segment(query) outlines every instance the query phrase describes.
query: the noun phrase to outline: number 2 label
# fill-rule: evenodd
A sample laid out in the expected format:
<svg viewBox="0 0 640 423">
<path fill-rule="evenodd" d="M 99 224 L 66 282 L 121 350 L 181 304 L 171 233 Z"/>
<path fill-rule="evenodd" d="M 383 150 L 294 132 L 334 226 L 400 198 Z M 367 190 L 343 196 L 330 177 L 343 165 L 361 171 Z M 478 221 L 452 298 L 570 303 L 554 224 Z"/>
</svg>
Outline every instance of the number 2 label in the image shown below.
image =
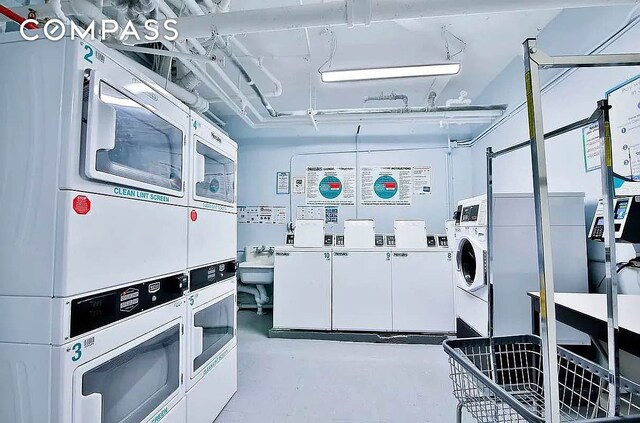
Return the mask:
<svg viewBox="0 0 640 423">
<path fill-rule="evenodd" d="M 84 56 L 84 60 L 88 61 L 87 62 L 92 64 L 94 62 L 90 59 L 93 57 L 94 51 L 92 47 L 90 45 L 86 44 L 85 43 L 84 49 L 88 51 L 87 52 Z"/>
</svg>

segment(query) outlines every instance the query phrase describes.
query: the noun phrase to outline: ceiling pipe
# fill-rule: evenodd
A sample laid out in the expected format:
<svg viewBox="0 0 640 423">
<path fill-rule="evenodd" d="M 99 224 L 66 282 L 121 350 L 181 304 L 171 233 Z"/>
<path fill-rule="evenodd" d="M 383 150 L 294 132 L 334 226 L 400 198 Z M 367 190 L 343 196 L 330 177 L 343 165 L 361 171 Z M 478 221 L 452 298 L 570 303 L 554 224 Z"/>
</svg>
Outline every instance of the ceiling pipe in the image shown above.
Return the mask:
<svg viewBox="0 0 640 423">
<path fill-rule="evenodd" d="M 371 101 L 387 101 L 402 100 L 406 109 L 408 106 L 408 96 L 404 94 L 398 94 L 393 91 L 389 94 L 382 93 L 377 96 L 368 96 L 364 98 L 364 103 Z"/>
<path fill-rule="evenodd" d="M 451 16 L 495 13 L 504 12 L 516 12 L 621 5 L 638 4 L 638 0 L 485 0 L 366 0 L 343 0 L 314 4 L 233 11 L 222 14 L 210 14 L 202 16 L 187 16 L 179 18 L 176 28 L 182 38 L 200 38 L 215 35 L 229 35 L 298 29 L 353 24 L 358 26 L 370 23 L 422 18 L 439 18 Z M 370 9 L 363 7 L 349 7 L 361 2 L 370 2 Z M 347 12 L 357 10 L 366 10 L 371 12 L 361 15 Z"/>
<path fill-rule="evenodd" d="M 236 67 L 245 80 L 246 82 L 255 93 L 271 117 L 275 118 L 290 115 L 286 113 L 277 112 L 272 106 L 240 62 L 238 58 L 231 49 L 227 40 L 225 40 L 221 37 L 216 37 L 214 44 L 214 46 L 224 53 Z"/>
</svg>

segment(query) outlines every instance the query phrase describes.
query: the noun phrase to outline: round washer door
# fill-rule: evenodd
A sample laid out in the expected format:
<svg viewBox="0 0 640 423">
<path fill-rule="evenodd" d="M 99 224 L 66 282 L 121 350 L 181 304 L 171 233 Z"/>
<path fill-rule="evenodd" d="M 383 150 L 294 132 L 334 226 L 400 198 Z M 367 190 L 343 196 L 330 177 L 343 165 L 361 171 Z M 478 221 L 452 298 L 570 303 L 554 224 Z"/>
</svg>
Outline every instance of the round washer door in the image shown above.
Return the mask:
<svg viewBox="0 0 640 423">
<path fill-rule="evenodd" d="M 472 239 L 464 236 L 460 238 L 457 247 L 456 262 L 458 277 L 458 285 L 465 290 L 472 291 L 481 288 L 486 284 L 485 271 L 486 252 Z"/>
</svg>

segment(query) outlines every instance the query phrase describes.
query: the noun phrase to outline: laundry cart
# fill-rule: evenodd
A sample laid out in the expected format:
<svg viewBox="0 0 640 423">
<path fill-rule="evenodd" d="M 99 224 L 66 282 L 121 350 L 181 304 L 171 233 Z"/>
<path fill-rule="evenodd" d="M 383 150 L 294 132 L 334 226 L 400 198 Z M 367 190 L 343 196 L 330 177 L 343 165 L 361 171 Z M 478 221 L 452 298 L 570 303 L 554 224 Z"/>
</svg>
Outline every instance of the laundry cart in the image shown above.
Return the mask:
<svg viewBox="0 0 640 423">
<path fill-rule="evenodd" d="M 524 42 L 525 71 L 531 139 L 498 151 L 487 148 L 487 187 L 488 221 L 487 240 L 488 256 L 486 273 L 489 279 L 489 310 L 488 337 L 448 340 L 442 345 L 449 356 L 454 395 L 458 400 L 457 421 L 461 421 L 463 408 L 467 409 L 476 420 L 483 423 L 508 422 L 556 423 L 571 421 L 612 422 L 624 421 L 640 422 L 640 385 L 620 376 L 617 345 L 619 332 L 617 302 L 617 283 L 613 197 L 615 196 L 609 99 L 599 101 L 597 108 L 590 117 L 544 134 L 542 122 L 539 68 L 565 68 L 634 65 L 640 64 L 640 54 L 550 57 L 539 51 L 535 39 L 529 39 Z M 607 301 L 607 355 L 608 367 L 604 368 L 557 345 L 550 212 L 545 151 L 545 143 L 548 139 L 596 123 L 599 129 L 603 205 L 603 219 Z M 530 335 L 494 337 L 494 305 L 492 265 L 493 259 L 493 159 L 526 147 L 531 147 L 540 289 L 540 319 L 541 337 Z M 637 113 L 636 100 L 627 106 L 633 116 Z M 618 113 L 625 111 L 624 105 L 618 104 Z"/>
</svg>

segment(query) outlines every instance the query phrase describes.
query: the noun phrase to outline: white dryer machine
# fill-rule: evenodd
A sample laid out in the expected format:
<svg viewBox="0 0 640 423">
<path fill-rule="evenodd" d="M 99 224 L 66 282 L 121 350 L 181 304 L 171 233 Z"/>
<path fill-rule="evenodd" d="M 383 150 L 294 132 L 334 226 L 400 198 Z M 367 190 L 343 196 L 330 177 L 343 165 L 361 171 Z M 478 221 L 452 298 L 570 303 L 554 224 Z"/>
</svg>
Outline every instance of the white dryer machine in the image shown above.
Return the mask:
<svg viewBox="0 0 640 423">
<path fill-rule="evenodd" d="M 494 329 L 497 336 L 531 333 L 530 301 L 526 292 L 539 290 L 538 278 L 536 233 L 533 194 L 497 193 L 493 199 L 494 224 L 493 231 L 493 259 L 491 266 L 493 277 L 494 307 Z M 456 214 L 455 235 L 456 277 L 455 304 L 457 320 L 457 331 L 459 336 L 488 336 L 488 316 L 487 233 L 487 198 L 483 195 L 459 201 Z M 584 208 L 584 193 L 550 193 L 553 260 L 556 292 L 588 292 Z M 558 341 L 567 344 L 582 344 L 588 342 L 588 338 L 559 324 Z"/>
<path fill-rule="evenodd" d="M 189 130 L 189 109 L 147 77 L 137 64 L 98 43 L 66 38 L 54 43 L 47 40 L 25 41 L 15 32 L 0 37 L 0 57 L 13 57 L 16 62 L 27 62 L 47 72 L 15 72 L 11 61 L 0 61 L 0 97 L 21 100 L 0 103 L 0 163 L 4 175 L 12 175 L 0 191 L 0 221 L 13 223 L 0 225 L 0 240 L 5 243 L 0 256 L 0 295 L 39 297 L 68 297 L 184 270 L 187 264 L 186 171 L 186 143 Z M 38 95 L 24 95 L 25 86 Z"/>
<path fill-rule="evenodd" d="M 235 272 L 226 274 L 219 272 L 216 281 L 202 288 L 190 292 L 187 303 L 187 330 L 186 391 L 187 423 L 212 423 L 237 390 L 237 300 Z"/>
<path fill-rule="evenodd" d="M 192 269 L 237 258 L 237 195 L 236 191 L 237 177 L 237 145 L 220 130 L 196 114 L 192 114 L 191 121 L 192 134 L 188 148 L 191 166 L 188 187 L 188 268 Z"/>
<path fill-rule="evenodd" d="M 186 275 L 181 274 L 156 280 L 150 280 L 81 297 L 47 300 L 58 312 L 46 307 L 47 303 L 38 308 L 20 311 L 18 304 L 5 303 L 2 307 L 9 319 L 0 321 L 0 405 L 3 421 L 15 423 L 47 422 L 52 423 L 136 423 L 143 422 L 184 423 L 186 416 L 185 384 L 183 379 L 186 345 L 184 341 Z M 51 318 L 52 314 L 62 316 L 60 321 Z"/>
</svg>

